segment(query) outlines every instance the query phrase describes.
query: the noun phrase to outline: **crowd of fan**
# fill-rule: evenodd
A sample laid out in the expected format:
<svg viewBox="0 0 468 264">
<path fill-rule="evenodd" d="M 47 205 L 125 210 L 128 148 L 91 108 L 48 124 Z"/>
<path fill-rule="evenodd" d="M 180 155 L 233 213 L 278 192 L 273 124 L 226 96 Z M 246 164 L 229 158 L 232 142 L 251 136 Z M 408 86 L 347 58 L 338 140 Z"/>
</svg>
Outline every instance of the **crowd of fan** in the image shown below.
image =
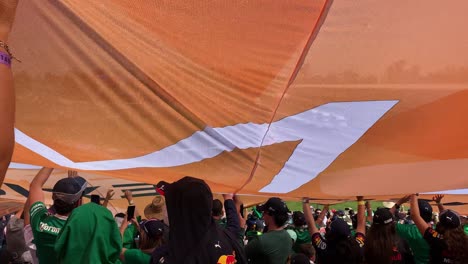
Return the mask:
<svg viewBox="0 0 468 264">
<path fill-rule="evenodd" d="M 209 187 L 203 180 L 187 177 L 171 184 L 162 182 L 156 186 L 159 193 L 144 210 L 144 221 L 137 209 L 132 218 L 123 213 L 113 215 L 106 207 L 113 194 L 110 190 L 102 205 L 98 202 L 82 204 L 82 199 L 87 185 L 85 180 L 72 172 L 65 178 L 58 181 L 53 188 L 53 205 L 48 209 L 44 203 L 43 187 L 53 169 L 42 168 L 30 184 L 30 190 L 24 211 L 3 219 L 6 225 L 2 238 L 1 263 L 172 263 L 211 263 L 215 264 L 240 263 L 308 263 L 330 264 L 339 263 L 468 263 L 468 228 L 466 218 L 451 210 L 445 210 L 441 201 L 444 196 L 438 195 L 432 199 L 438 203 L 439 215 L 434 213 L 429 203 L 415 195 L 405 196 L 390 208 L 378 208 L 374 211 L 363 197 L 357 197 L 357 212 L 350 208 L 344 210 L 312 209 L 307 198 L 303 200 L 303 211 L 290 212 L 285 202 L 277 197 L 271 198 L 265 203 L 250 209 L 248 215 L 239 198 L 231 194 L 223 194 L 224 202 L 214 198 Z M 401 210 L 401 204 L 410 203 L 411 213 Z M 125 194 L 129 205 L 133 204 L 132 194 L 128 190 Z"/>
</svg>

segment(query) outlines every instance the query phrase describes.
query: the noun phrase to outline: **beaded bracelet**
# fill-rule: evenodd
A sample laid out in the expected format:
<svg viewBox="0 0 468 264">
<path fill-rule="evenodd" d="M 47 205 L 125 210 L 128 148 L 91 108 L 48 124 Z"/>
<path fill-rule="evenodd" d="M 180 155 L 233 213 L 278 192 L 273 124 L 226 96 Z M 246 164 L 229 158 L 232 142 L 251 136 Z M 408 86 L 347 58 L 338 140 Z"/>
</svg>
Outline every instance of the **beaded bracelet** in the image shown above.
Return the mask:
<svg viewBox="0 0 468 264">
<path fill-rule="evenodd" d="M 14 59 L 18 61 L 18 62 L 22 62 L 14 56 L 10 50 L 9 46 L 4 42 L 0 40 L 0 48 L 3 48 L 6 52 L 8 55 L 10 59 L 10 61 L 9 65 L 11 65 L 11 59 Z"/>
<path fill-rule="evenodd" d="M 11 67 L 11 59 L 10 55 L 1 51 L 0 52 L 0 64 L 3 64 L 9 66 L 7 67 Z"/>
</svg>

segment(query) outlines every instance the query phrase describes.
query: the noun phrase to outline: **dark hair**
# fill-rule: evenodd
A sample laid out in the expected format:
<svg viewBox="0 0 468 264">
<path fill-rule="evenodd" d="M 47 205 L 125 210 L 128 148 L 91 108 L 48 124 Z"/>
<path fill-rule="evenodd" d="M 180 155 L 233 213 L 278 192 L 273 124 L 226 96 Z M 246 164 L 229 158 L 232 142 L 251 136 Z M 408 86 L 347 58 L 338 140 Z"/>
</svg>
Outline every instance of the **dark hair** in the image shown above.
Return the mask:
<svg viewBox="0 0 468 264">
<path fill-rule="evenodd" d="M 341 236 L 337 237 L 329 236 L 327 239 L 327 246 L 334 249 L 335 254 L 329 255 L 324 263 L 338 263 L 355 264 L 362 263 L 363 259 L 361 254 L 361 250 L 356 238 L 351 236 L 347 237 Z"/>
<path fill-rule="evenodd" d="M 369 228 L 366 238 L 366 242 L 364 248 L 364 255 L 367 263 L 370 264 L 376 263 L 383 264 L 391 264 L 392 260 L 393 248 L 399 244 L 400 239 L 396 232 L 395 224 L 380 225 L 374 224 Z"/>
<path fill-rule="evenodd" d="M 118 213 L 113 217 L 117 217 L 124 218 L 125 217 L 125 213 Z"/>
<path fill-rule="evenodd" d="M 222 216 L 223 212 L 223 206 L 222 202 L 218 199 L 214 199 L 213 201 L 212 210 L 212 216 Z"/>
<path fill-rule="evenodd" d="M 148 250 L 152 249 L 157 248 L 165 244 L 164 235 L 162 234 L 158 236 L 154 237 L 150 237 L 148 234 L 143 231 L 141 232 L 140 243 L 139 248 L 142 250 Z"/>
<path fill-rule="evenodd" d="M 465 234 L 462 226 L 455 228 L 447 228 L 442 225 L 439 222 L 436 226 L 436 231 L 443 235 L 443 239 L 447 246 L 449 250 L 455 259 L 455 264 L 461 264 L 468 259 L 468 236 Z"/>
<path fill-rule="evenodd" d="M 62 215 L 67 215 L 71 213 L 73 209 L 77 208 L 79 204 L 80 200 L 77 201 L 72 204 L 67 203 L 64 201 L 59 199 L 55 199 L 54 202 L 53 206 L 57 214 Z"/>
<path fill-rule="evenodd" d="M 297 253 L 301 253 L 305 255 L 310 259 L 314 257 L 315 257 L 316 253 L 315 249 L 312 244 L 301 244 Z"/>
<path fill-rule="evenodd" d="M 284 226 L 289 219 L 289 215 L 287 214 L 274 214 L 276 215 L 272 215 L 275 225 L 279 227 Z"/>
</svg>

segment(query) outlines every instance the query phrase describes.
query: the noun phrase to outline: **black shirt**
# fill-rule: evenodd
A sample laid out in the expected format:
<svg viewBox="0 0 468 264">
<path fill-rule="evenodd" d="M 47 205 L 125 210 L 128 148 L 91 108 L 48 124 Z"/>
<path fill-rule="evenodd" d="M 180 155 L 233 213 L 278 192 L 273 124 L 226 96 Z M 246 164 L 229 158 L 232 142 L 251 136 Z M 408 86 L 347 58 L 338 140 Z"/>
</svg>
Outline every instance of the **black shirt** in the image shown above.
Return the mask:
<svg viewBox="0 0 468 264">
<path fill-rule="evenodd" d="M 454 263 L 454 259 L 453 255 L 448 249 L 448 247 L 444 240 L 442 235 L 430 227 L 428 227 L 424 234 L 424 238 L 430 246 L 430 263 L 436 264 L 443 263 Z"/>
</svg>

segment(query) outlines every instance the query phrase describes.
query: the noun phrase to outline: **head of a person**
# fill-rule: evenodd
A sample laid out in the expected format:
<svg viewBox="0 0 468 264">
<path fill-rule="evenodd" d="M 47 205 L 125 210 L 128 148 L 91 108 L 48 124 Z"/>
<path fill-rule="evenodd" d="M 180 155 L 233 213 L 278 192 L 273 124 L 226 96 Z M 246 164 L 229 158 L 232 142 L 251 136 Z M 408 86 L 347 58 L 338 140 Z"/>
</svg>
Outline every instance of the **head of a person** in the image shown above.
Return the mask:
<svg viewBox="0 0 468 264">
<path fill-rule="evenodd" d="M 158 219 L 151 219 L 140 222 L 140 249 L 143 250 L 153 249 L 158 247 L 164 244 L 164 230 L 165 226 L 164 222 Z"/>
<path fill-rule="evenodd" d="M 308 243 L 304 243 L 299 246 L 299 252 L 297 253 L 301 253 L 307 256 L 309 260 L 315 262 L 316 258 L 316 253 L 315 249 L 312 244 Z"/>
<path fill-rule="evenodd" d="M 294 226 L 299 227 L 306 225 L 306 222 L 305 217 L 303 212 L 299 211 L 294 211 L 292 215 L 292 218 Z"/>
<path fill-rule="evenodd" d="M 156 219 L 164 221 L 165 224 L 169 224 L 165 198 L 165 197 L 161 195 L 157 195 L 153 198 L 152 202 L 145 207 L 144 212 L 146 219 Z"/>
<path fill-rule="evenodd" d="M 82 204 L 82 198 L 87 185 L 85 178 L 79 177 L 72 177 L 64 178 L 58 181 L 54 186 L 52 191 L 53 193 L 52 197 L 54 202 L 53 206 L 57 214 L 62 215 L 69 215 L 72 211 L 74 209 Z"/>
<path fill-rule="evenodd" d="M 462 225 L 460 217 L 458 213 L 452 210 L 446 210 L 441 212 L 439 216 L 439 222 L 436 226 L 436 231 L 443 235 L 443 239 L 452 255 L 456 257 L 459 261 L 468 259 L 468 237 L 465 233 Z"/>
<path fill-rule="evenodd" d="M 212 215 L 213 217 L 217 217 L 218 218 L 223 216 L 224 212 L 223 208 L 223 204 L 219 199 L 215 199 L 213 200 Z"/>
<path fill-rule="evenodd" d="M 275 228 L 279 228 L 285 225 L 289 219 L 289 210 L 285 202 L 281 199 L 277 197 L 269 198 L 266 203 L 261 205 L 258 207 L 259 211 L 263 212 L 263 216 L 265 223 L 269 229 Z"/>
<path fill-rule="evenodd" d="M 428 223 L 432 221 L 432 217 L 433 211 L 432 207 L 427 200 L 418 199 L 418 206 L 420 213 L 420 215 L 426 223 Z"/>
<path fill-rule="evenodd" d="M 337 218 L 330 223 L 328 230 L 325 235 L 329 246 L 335 250 L 336 254 L 330 255 L 329 263 L 361 263 L 361 257 L 360 248 L 355 238 L 352 237 L 349 225 L 341 218 Z"/>
<path fill-rule="evenodd" d="M 336 218 L 335 220 L 331 221 L 331 222 L 328 229 L 326 233 L 326 239 L 331 242 L 339 240 L 347 239 L 351 234 L 351 231 L 348 224 L 342 219 L 340 218 Z"/>
<path fill-rule="evenodd" d="M 164 186 L 164 191 L 170 227 L 169 246 L 169 261 L 176 263 L 182 263 L 191 253 L 195 247 L 199 247 L 201 242 L 200 239 L 206 236 L 207 233 L 211 233 L 217 230 L 217 226 L 212 216 L 213 195 L 209 186 L 203 180 L 188 176 L 177 181 Z"/>
<path fill-rule="evenodd" d="M 116 222 L 118 227 L 120 228 L 123 222 L 126 215 L 124 214 L 126 213 L 117 213 L 114 217 L 114 218 Z"/>
<path fill-rule="evenodd" d="M 364 251 L 365 255 L 365 259 L 370 263 L 392 263 L 391 258 L 392 250 L 398 239 L 396 232 L 394 217 L 388 208 L 378 208 L 375 212 L 373 218 L 373 222 L 372 226 L 368 229 L 366 240 L 366 246 Z"/>
</svg>

